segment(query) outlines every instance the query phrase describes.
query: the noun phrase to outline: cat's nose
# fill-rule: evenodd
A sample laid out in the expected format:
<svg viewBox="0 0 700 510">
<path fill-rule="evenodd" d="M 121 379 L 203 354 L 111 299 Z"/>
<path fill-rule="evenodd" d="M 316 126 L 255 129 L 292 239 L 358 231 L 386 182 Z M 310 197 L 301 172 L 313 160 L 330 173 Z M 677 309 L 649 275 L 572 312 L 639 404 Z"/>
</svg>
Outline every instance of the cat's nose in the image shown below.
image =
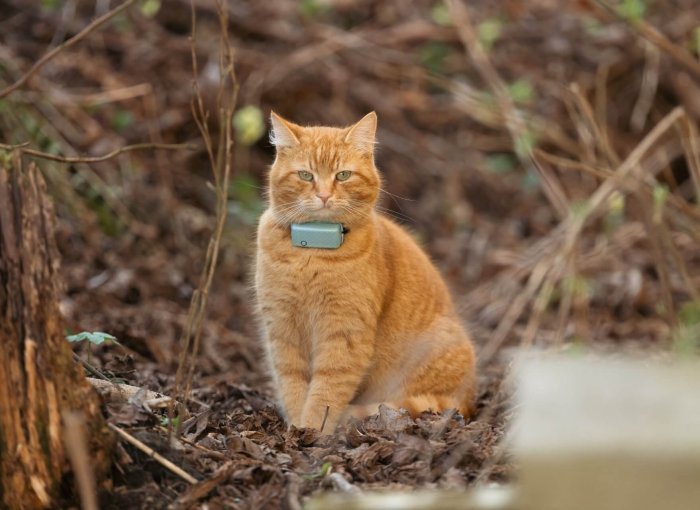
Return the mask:
<svg viewBox="0 0 700 510">
<path fill-rule="evenodd" d="M 324 192 L 319 192 L 321 193 L 317 193 L 316 196 L 321 199 L 324 205 L 325 206 L 327 202 L 330 197 L 330 193 Z"/>
</svg>

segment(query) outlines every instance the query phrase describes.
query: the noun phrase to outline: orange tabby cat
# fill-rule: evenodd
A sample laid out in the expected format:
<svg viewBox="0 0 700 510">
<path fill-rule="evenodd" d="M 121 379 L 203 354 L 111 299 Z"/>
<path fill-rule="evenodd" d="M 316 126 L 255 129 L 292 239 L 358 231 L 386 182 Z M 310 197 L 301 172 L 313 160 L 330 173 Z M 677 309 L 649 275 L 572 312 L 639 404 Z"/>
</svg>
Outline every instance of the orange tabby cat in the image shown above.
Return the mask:
<svg viewBox="0 0 700 510">
<path fill-rule="evenodd" d="M 272 138 L 277 154 L 269 176 L 269 206 L 260 219 L 257 242 L 256 291 L 266 351 L 279 400 L 288 422 L 296 426 L 322 428 L 330 432 L 344 416 L 372 414 L 380 403 L 406 408 L 413 416 L 424 410 L 458 409 L 467 416 L 471 411 L 475 392 L 475 362 L 472 344 L 460 323 L 445 284 L 425 254 L 402 228 L 375 211 L 381 181 L 373 157 L 377 116 L 372 112 L 350 128 L 304 127 L 289 122 L 272 113 Z M 341 223 L 347 230 L 342 245 L 336 249 L 304 248 L 291 245 L 290 224 L 314 221 Z"/>
</svg>

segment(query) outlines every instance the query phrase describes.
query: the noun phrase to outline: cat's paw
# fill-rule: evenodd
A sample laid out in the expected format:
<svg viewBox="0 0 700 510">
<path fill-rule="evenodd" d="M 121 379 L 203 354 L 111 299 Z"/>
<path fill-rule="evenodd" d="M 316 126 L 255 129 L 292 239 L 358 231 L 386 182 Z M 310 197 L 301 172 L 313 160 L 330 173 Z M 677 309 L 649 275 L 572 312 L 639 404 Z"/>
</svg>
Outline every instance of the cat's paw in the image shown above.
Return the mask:
<svg viewBox="0 0 700 510">
<path fill-rule="evenodd" d="M 319 430 L 324 434 L 331 434 L 334 432 L 337 425 L 339 416 L 337 412 L 332 412 L 329 407 L 328 410 L 324 409 L 323 412 L 310 412 L 303 414 L 301 422 L 301 426 L 307 428 L 313 428 Z"/>
</svg>

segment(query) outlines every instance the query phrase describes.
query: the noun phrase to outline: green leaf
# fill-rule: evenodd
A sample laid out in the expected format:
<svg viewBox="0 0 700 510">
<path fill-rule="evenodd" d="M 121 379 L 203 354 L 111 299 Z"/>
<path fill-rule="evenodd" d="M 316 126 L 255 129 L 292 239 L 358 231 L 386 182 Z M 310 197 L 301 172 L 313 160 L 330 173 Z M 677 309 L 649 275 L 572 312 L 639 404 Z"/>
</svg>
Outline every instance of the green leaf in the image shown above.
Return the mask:
<svg viewBox="0 0 700 510">
<path fill-rule="evenodd" d="M 499 153 L 495 154 L 489 155 L 486 160 L 487 167 L 489 171 L 495 174 L 505 174 L 514 170 L 517 164 L 516 158 L 511 153 Z"/>
<path fill-rule="evenodd" d="M 564 290 L 571 293 L 574 296 L 587 298 L 591 293 L 591 286 L 588 280 L 583 276 L 579 274 L 575 274 L 564 278 L 563 283 Z"/>
<path fill-rule="evenodd" d="M 248 146 L 253 145 L 262 137 L 265 132 L 265 124 L 262 112 L 257 106 L 251 105 L 247 105 L 238 110 L 234 115 L 233 120 L 233 125 L 236 131 L 237 137 L 242 144 Z"/>
<path fill-rule="evenodd" d="M 598 20 L 594 18 L 589 16 L 585 16 L 582 21 L 583 27 L 587 34 L 594 37 L 602 35 L 604 29 L 602 24 Z"/>
<path fill-rule="evenodd" d="M 73 343 L 76 342 L 87 340 L 95 345 L 99 345 L 109 340 L 115 342 L 117 341 L 116 337 L 104 332 L 89 332 L 85 331 L 74 335 L 70 335 L 66 337 L 68 341 Z"/>
<path fill-rule="evenodd" d="M 431 18 L 437 25 L 444 26 L 451 26 L 452 22 L 449 9 L 443 2 L 438 2 L 432 7 L 431 12 Z"/>
<path fill-rule="evenodd" d="M 678 317 L 681 324 L 687 326 L 693 326 L 700 325 L 700 301 L 689 301 L 684 303 L 683 303 L 678 313 Z"/>
<path fill-rule="evenodd" d="M 301 0 L 299 3 L 299 10 L 304 17 L 310 18 L 314 18 L 318 17 L 328 11 L 330 7 L 328 4 L 320 0 Z"/>
<path fill-rule="evenodd" d="M 531 169 L 523 175 L 522 180 L 522 186 L 525 191 L 531 192 L 536 190 L 540 188 L 541 184 L 539 176 L 537 172 Z"/>
<path fill-rule="evenodd" d="M 653 189 L 653 218 L 654 223 L 661 223 L 664 207 L 667 201 L 669 194 L 669 189 L 666 185 L 662 184 L 656 184 Z"/>
<path fill-rule="evenodd" d="M 508 86 L 509 93 L 513 101 L 517 103 L 530 103 L 534 98 L 534 89 L 531 83 L 527 80 L 523 79 L 519 79 Z"/>
<path fill-rule="evenodd" d="M 490 50 L 494 44 L 501 36 L 503 23 L 498 18 L 490 18 L 478 24 L 477 33 L 478 38 L 485 50 Z"/>
<path fill-rule="evenodd" d="M 133 124 L 134 120 L 133 114 L 128 110 L 124 110 L 120 109 L 115 112 L 111 119 L 112 128 L 119 132 L 122 132 L 126 129 Z"/>
<path fill-rule="evenodd" d="M 700 26 L 699 26 L 694 29 L 693 34 L 693 48 L 697 56 L 700 57 Z"/>
<path fill-rule="evenodd" d="M 172 419 L 172 425 L 173 429 L 177 429 L 179 427 L 180 419 L 180 418 L 181 417 L 177 416 Z M 160 422 L 162 427 L 167 427 L 169 423 L 169 419 L 167 416 L 162 416 Z"/>
<path fill-rule="evenodd" d="M 332 468 L 332 464 L 329 462 L 325 462 L 319 471 L 314 473 L 303 475 L 303 479 L 310 480 L 327 476 L 331 472 Z"/>
<path fill-rule="evenodd" d="M 570 203 L 570 210 L 573 217 L 580 220 L 585 218 L 589 213 L 590 206 L 590 202 L 587 199 L 574 201 Z"/>
<path fill-rule="evenodd" d="M 609 234 L 613 233 L 624 221 L 624 217 L 626 200 L 624 195 L 617 191 L 614 191 L 610 196 L 607 202 L 608 208 L 604 220 L 604 228 L 606 233 Z"/>
<path fill-rule="evenodd" d="M 531 130 L 527 129 L 518 135 L 515 141 L 515 148 L 516 154 L 520 157 L 525 157 L 531 154 L 537 142 L 537 137 L 535 133 Z"/>
<path fill-rule="evenodd" d="M 617 6 L 617 12 L 626 19 L 634 22 L 642 19 L 646 11 L 646 0 L 623 0 L 622 3 Z"/>
<path fill-rule="evenodd" d="M 421 46 L 419 56 L 422 64 L 429 70 L 436 73 L 441 73 L 444 68 L 444 62 L 450 51 L 448 46 L 442 43 L 436 42 L 431 42 Z"/>
<path fill-rule="evenodd" d="M 159 11 L 161 7 L 161 0 L 142 0 L 140 6 L 140 10 L 143 16 L 147 18 L 153 18 Z"/>
<path fill-rule="evenodd" d="M 41 6 L 42 8 L 50 11 L 57 11 L 60 5 L 60 1 L 58 0 L 41 0 Z"/>
<path fill-rule="evenodd" d="M 700 348 L 700 325 L 690 326 L 680 325 L 672 331 L 672 351 L 682 357 L 694 357 Z"/>
</svg>

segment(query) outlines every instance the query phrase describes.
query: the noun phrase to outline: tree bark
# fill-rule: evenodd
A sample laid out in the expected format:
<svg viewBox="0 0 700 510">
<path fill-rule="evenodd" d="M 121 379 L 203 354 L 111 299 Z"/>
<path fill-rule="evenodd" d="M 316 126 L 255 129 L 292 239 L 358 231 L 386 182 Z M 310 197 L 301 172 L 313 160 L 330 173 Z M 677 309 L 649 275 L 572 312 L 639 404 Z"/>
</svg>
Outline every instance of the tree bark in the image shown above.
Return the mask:
<svg viewBox="0 0 700 510">
<path fill-rule="evenodd" d="M 69 468 L 62 436 L 62 412 L 79 410 L 85 415 L 87 425 L 85 441 L 92 455 L 91 461 L 96 472 L 104 472 L 109 460 L 110 436 L 100 412 L 99 400 L 86 380 L 81 368 L 73 362 L 69 343 L 65 339 L 64 323 L 59 308 L 59 296 L 62 287 L 58 253 L 54 236 L 54 212 L 41 174 L 33 163 L 23 170 L 20 156 L 16 151 L 10 158 L 0 153 L 0 507 L 15 508 L 44 508 L 55 504 L 61 479 Z"/>
</svg>

